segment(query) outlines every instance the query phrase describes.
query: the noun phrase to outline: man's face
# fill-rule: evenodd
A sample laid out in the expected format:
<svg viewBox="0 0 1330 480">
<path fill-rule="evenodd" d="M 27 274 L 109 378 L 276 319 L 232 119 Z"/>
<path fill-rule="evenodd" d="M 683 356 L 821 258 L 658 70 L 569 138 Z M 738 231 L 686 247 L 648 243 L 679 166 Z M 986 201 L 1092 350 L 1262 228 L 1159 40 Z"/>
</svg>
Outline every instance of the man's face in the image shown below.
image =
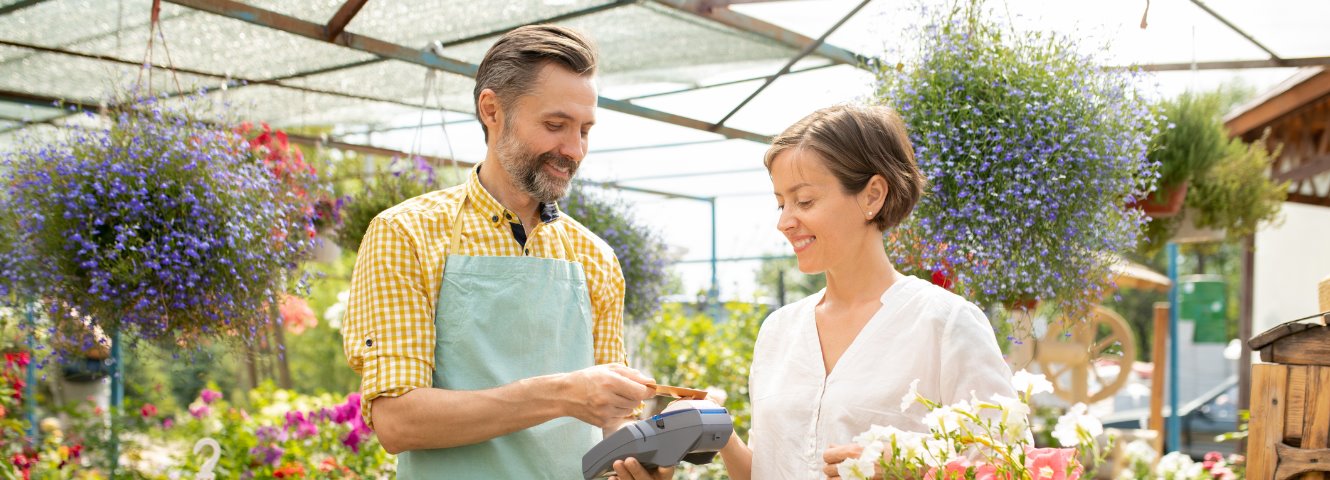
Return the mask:
<svg viewBox="0 0 1330 480">
<path fill-rule="evenodd" d="M 564 196 L 577 169 L 587 152 L 588 134 L 594 122 L 598 95 L 592 76 L 580 76 L 556 64 L 546 64 L 538 76 L 533 90 L 515 101 L 506 112 L 497 144 L 497 156 L 503 168 L 508 172 L 516 187 L 539 202 L 553 202 Z"/>
</svg>

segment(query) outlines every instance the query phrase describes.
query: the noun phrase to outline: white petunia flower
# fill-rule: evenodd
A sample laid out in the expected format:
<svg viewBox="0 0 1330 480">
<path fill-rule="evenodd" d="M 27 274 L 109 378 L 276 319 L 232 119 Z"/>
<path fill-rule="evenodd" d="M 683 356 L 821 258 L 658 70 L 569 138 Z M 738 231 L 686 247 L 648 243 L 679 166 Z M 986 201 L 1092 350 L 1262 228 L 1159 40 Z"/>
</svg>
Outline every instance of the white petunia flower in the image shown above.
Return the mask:
<svg viewBox="0 0 1330 480">
<path fill-rule="evenodd" d="M 1021 370 L 1013 374 L 1012 384 L 1016 391 L 1032 395 L 1040 393 L 1049 393 L 1053 392 L 1053 386 L 1043 374 L 1033 374 L 1025 370 Z"/>
<path fill-rule="evenodd" d="M 876 459 L 861 456 L 858 458 L 849 458 L 837 465 L 837 470 L 841 478 L 857 480 L 871 480 L 876 474 Z"/>
<path fill-rule="evenodd" d="M 902 412 L 906 411 L 910 406 L 916 402 L 919 396 L 918 391 L 918 385 L 920 381 L 919 379 L 914 379 L 910 385 L 909 391 L 902 397 L 900 407 Z"/>
<path fill-rule="evenodd" d="M 1028 417 L 1031 411 L 1029 405 L 1017 398 L 1008 397 L 998 394 L 994 394 L 991 399 L 1002 411 L 1001 421 L 1006 430 L 1008 437 L 1013 440 L 1021 440 L 1025 438 L 1026 433 L 1029 429 Z"/>
<path fill-rule="evenodd" d="M 1052 434 L 1063 447 L 1072 447 L 1081 443 L 1083 438 L 1094 439 L 1103 433 L 1102 423 L 1096 418 L 1087 414 L 1087 407 L 1082 403 L 1078 403 L 1070 408 L 1066 414 L 1059 418 Z"/>
<path fill-rule="evenodd" d="M 1175 477 L 1184 473 L 1190 466 L 1194 465 L 1194 461 L 1188 456 L 1179 452 L 1170 452 L 1161 458 L 1155 468 L 1155 473 L 1162 477 Z"/>
</svg>

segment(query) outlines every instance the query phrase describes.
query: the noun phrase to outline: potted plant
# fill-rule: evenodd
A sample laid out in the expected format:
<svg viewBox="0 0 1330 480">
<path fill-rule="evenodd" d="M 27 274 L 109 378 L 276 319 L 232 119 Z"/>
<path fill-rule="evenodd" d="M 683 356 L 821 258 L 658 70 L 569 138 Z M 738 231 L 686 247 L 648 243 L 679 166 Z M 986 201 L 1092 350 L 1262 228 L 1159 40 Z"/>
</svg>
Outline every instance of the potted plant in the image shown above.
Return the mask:
<svg viewBox="0 0 1330 480">
<path fill-rule="evenodd" d="M 1196 227 L 1224 229 L 1228 234 L 1238 237 L 1244 237 L 1255 233 L 1261 223 L 1275 220 L 1282 204 L 1287 197 L 1289 182 L 1275 182 L 1269 175 L 1272 159 L 1278 156 L 1278 148 L 1273 154 L 1268 150 L 1265 137 L 1249 144 L 1235 138 L 1227 144 L 1224 157 L 1211 169 L 1197 179 L 1187 199 L 1186 206 L 1196 212 L 1195 221 Z"/>
<path fill-rule="evenodd" d="M 1277 147 L 1272 154 L 1264 138 L 1249 144 L 1236 137 L 1228 141 L 1220 158 L 1213 166 L 1193 180 L 1185 201 L 1182 216 L 1152 219 L 1146 230 L 1146 241 L 1141 247 L 1147 254 L 1155 252 L 1168 241 L 1190 243 L 1221 240 L 1229 236 L 1239 238 L 1254 234 L 1262 223 L 1274 221 L 1287 194 L 1289 182 L 1275 182 L 1269 175 L 1272 159 L 1279 155 Z"/>
<path fill-rule="evenodd" d="M 1144 217 L 1138 210 L 1125 208 L 1126 202 L 1151 190 L 1157 166 L 1145 154 L 1155 119 L 1136 85 L 1136 71 L 1105 68 L 1099 50 L 1085 50 L 1070 37 L 1042 32 L 1015 33 L 976 3 L 928 14 L 928 23 L 918 30 L 920 51 L 901 65 L 877 65 L 878 100 L 896 108 L 907 124 L 919 167 L 929 180 L 929 189 L 910 218 L 889 234 L 885 244 L 898 268 L 946 285 L 979 305 L 1030 305 L 1032 301 L 1055 299 L 1073 315 L 1099 300 L 1108 279 L 1109 254 L 1134 248 Z"/>
<path fill-rule="evenodd" d="M 445 186 L 439 183 L 434 167 L 422 158 L 417 157 L 412 161 L 394 158 L 385 166 L 377 166 L 366 180 L 361 191 L 346 198 L 340 214 L 342 224 L 337 234 L 337 241 L 342 247 L 356 252 L 371 221 L 381 212 L 411 198 L 421 195 Z"/>
<path fill-rule="evenodd" d="M 310 247 L 308 237 L 286 235 L 293 228 L 286 204 L 290 189 L 251 159 L 250 147 L 219 118 L 206 118 L 183 109 L 169 107 L 154 98 L 143 98 L 106 112 L 102 126 L 70 129 L 52 142 L 28 141 L 2 157 L 4 194 L 0 206 L 4 216 L 18 220 L 13 242 L 1 254 L 10 285 L 26 298 L 40 299 L 52 322 L 86 322 L 88 328 L 123 333 L 126 337 L 188 344 L 201 337 L 248 339 L 276 314 L 274 306 L 288 285 L 293 259 Z"/>
<path fill-rule="evenodd" d="M 1157 189 L 1148 196 L 1129 203 L 1133 207 L 1141 208 L 1145 213 L 1153 218 L 1167 218 L 1177 215 L 1181 210 L 1189 188 L 1196 179 L 1206 174 L 1225 154 L 1226 136 L 1221 120 L 1221 99 L 1217 93 L 1199 94 L 1188 92 L 1164 102 L 1159 107 L 1159 113 L 1165 125 L 1150 141 L 1150 159 L 1159 163 L 1160 173 Z"/>
</svg>

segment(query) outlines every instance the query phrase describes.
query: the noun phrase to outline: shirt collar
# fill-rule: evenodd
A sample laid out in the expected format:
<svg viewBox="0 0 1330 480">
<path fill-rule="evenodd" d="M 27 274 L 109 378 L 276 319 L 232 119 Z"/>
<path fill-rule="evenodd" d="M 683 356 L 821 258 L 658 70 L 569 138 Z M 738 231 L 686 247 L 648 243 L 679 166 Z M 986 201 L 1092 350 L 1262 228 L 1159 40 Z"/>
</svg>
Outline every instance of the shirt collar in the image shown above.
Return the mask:
<svg viewBox="0 0 1330 480">
<path fill-rule="evenodd" d="M 479 172 L 484 163 L 477 165 L 468 179 L 466 189 L 469 197 L 478 211 L 484 214 L 492 224 L 511 223 L 520 223 L 520 215 L 507 209 L 483 187 L 479 178 Z M 555 221 L 561 214 L 557 202 L 540 202 L 537 207 L 541 222 L 548 223 Z"/>
</svg>

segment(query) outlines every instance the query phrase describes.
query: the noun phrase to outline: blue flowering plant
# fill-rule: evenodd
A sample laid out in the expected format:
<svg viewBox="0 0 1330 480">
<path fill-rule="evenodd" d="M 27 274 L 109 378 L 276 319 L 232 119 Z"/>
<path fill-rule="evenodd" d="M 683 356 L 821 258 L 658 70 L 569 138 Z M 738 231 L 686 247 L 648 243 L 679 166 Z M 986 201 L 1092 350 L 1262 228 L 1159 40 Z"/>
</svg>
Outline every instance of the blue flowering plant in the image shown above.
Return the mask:
<svg viewBox="0 0 1330 480">
<path fill-rule="evenodd" d="M 560 206 L 563 211 L 606 241 L 613 250 L 619 262 L 625 278 L 625 319 L 631 322 L 645 321 L 654 317 L 660 307 L 660 299 L 665 293 L 669 278 L 666 269 L 668 257 L 665 244 L 655 232 L 634 220 L 632 211 L 624 201 L 589 193 L 582 186 L 575 186 Z"/>
<path fill-rule="evenodd" d="M 15 226 L 0 262 L 5 291 L 42 302 L 54 321 L 76 321 L 139 339 L 190 342 L 200 337 L 249 338 L 274 315 L 278 297 L 288 288 L 295 259 L 310 248 L 308 236 L 287 235 L 293 228 L 287 205 L 288 187 L 252 159 L 248 142 L 218 119 L 191 112 L 189 107 L 170 107 L 153 98 L 144 98 L 92 117 L 100 126 L 69 129 L 52 142 L 27 141 L 0 159 L 4 189 L 0 210 Z"/>
<path fill-rule="evenodd" d="M 1105 68 L 1099 51 L 1084 48 L 1066 36 L 1042 32 L 1016 32 L 977 2 L 926 13 L 927 24 L 917 29 L 919 50 L 901 64 L 876 64 L 878 100 L 896 108 L 907 124 L 920 168 L 931 186 L 911 217 L 888 236 L 887 247 L 898 267 L 947 286 L 980 305 L 1020 305 L 1050 299 L 1074 314 L 1099 301 L 1108 281 L 1109 254 L 1134 249 L 1145 217 L 1124 204 L 1153 190 L 1157 167 L 1146 155 L 1150 136 L 1156 127 L 1147 101 L 1138 90 L 1139 73 Z"/>
</svg>

